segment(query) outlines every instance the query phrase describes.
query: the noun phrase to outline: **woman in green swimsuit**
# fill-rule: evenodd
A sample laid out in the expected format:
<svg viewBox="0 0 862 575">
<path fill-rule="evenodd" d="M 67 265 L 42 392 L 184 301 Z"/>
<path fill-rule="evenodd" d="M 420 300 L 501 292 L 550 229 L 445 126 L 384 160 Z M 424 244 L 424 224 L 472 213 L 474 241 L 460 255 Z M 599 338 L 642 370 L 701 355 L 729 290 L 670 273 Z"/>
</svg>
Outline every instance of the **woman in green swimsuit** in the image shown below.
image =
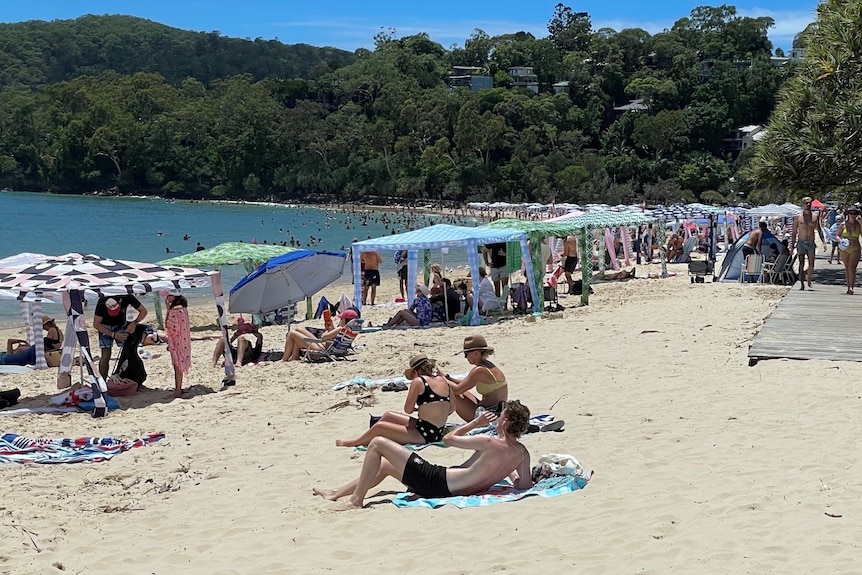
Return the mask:
<svg viewBox="0 0 862 575">
<path fill-rule="evenodd" d="M 840 253 L 840 258 L 845 268 L 845 278 L 847 289 L 846 293 L 850 295 L 854 295 L 854 289 L 856 277 L 856 270 L 862 251 L 862 247 L 860 247 L 860 234 L 862 234 L 862 225 L 859 220 L 860 210 L 856 206 L 852 206 L 846 210 L 846 221 L 839 226 L 836 234 L 842 239 L 839 246 L 845 243 L 844 240 L 847 240 L 847 246 L 842 249 Z"/>
<path fill-rule="evenodd" d="M 492 363 L 488 358 L 494 351 L 493 347 L 488 346 L 484 336 L 478 335 L 473 335 L 465 338 L 463 346 L 464 357 L 474 366 L 465 378 L 459 380 L 448 375 L 445 376 L 450 383 L 455 410 L 464 421 L 469 422 L 475 420 L 477 407 L 482 407 L 489 411 L 495 411 L 500 403 L 508 401 L 508 387 L 505 376 L 498 366 Z M 469 391 L 474 388 L 481 396 L 481 400 Z"/>
</svg>

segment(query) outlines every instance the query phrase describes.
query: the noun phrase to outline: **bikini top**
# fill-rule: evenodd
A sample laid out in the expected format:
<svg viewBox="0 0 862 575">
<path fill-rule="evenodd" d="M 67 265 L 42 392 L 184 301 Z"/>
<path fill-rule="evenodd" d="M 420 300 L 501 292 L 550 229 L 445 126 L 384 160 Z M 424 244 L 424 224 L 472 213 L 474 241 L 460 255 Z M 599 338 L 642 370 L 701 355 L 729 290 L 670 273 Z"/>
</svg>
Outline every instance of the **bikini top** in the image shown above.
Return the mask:
<svg viewBox="0 0 862 575">
<path fill-rule="evenodd" d="M 432 390 L 423 376 L 419 376 L 424 385 L 424 391 L 416 398 L 416 405 L 421 406 L 429 403 L 443 401 L 450 402 L 450 396 L 440 396 Z"/>
<path fill-rule="evenodd" d="M 500 381 L 497 380 L 492 370 L 486 366 L 482 366 L 488 371 L 494 380 L 494 383 L 487 383 L 485 382 L 477 383 L 476 387 L 476 391 L 483 396 L 485 396 L 493 392 L 506 386 L 507 384 L 506 380 Z"/>
<path fill-rule="evenodd" d="M 846 226 L 841 235 L 843 238 L 847 238 L 858 239 L 860 236 L 860 230 L 849 230 Z"/>
</svg>

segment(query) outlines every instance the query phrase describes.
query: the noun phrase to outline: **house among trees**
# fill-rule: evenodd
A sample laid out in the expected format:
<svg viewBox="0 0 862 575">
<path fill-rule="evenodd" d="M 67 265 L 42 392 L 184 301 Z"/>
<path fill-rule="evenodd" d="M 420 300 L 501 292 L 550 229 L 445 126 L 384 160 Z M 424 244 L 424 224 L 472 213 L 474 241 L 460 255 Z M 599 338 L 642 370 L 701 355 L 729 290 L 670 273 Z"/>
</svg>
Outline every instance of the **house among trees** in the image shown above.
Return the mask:
<svg viewBox="0 0 862 575">
<path fill-rule="evenodd" d="M 464 66 L 453 66 L 450 76 L 448 78 L 449 82 L 450 92 L 462 87 L 468 87 L 473 91 L 478 91 L 493 88 L 493 77 L 484 73 L 482 67 Z"/>
<path fill-rule="evenodd" d="M 556 83 L 552 85 L 552 87 L 554 94 L 565 93 L 569 94 L 569 81 L 562 81 Z"/>
<path fill-rule="evenodd" d="M 649 106 L 645 104 L 643 98 L 637 98 L 639 99 L 630 100 L 629 104 L 613 107 L 615 120 L 620 117 L 628 111 L 635 111 L 640 112 L 649 110 Z"/>
<path fill-rule="evenodd" d="M 723 139 L 723 148 L 727 151 L 735 155 L 748 148 L 761 139 L 766 135 L 766 128 L 762 125 L 749 125 L 738 128 L 732 133 L 730 137 Z"/>
<path fill-rule="evenodd" d="M 517 88 L 525 88 L 535 93 L 538 93 L 538 77 L 534 72 L 532 66 L 518 66 L 508 68 L 508 73 L 513 79 L 512 87 Z"/>
</svg>

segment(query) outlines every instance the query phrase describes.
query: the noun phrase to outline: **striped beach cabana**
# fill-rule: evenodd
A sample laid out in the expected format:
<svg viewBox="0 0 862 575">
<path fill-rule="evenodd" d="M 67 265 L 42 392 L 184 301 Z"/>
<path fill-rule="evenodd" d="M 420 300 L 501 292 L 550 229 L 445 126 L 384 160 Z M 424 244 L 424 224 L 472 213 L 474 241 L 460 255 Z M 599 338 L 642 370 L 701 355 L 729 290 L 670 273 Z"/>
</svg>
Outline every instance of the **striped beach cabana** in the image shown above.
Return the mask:
<svg viewBox="0 0 862 575">
<path fill-rule="evenodd" d="M 533 293 L 537 293 L 533 271 L 533 265 L 527 245 L 527 235 L 524 231 L 509 229 L 496 229 L 485 227 L 465 227 L 443 224 L 439 224 L 413 231 L 360 241 L 352 244 L 352 259 L 354 283 L 354 301 L 358 307 L 361 300 L 362 281 L 361 274 L 360 253 L 371 251 L 407 251 L 408 285 L 416 285 L 418 266 L 418 254 L 420 250 L 436 249 L 465 249 L 468 257 L 474 293 L 471 325 L 479 325 L 478 295 L 479 283 L 479 247 L 487 244 L 515 242 L 519 244 L 522 257 L 528 271 L 528 282 Z M 408 305 L 412 304 L 414 289 L 407 290 Z M 534 313 L 539 313 L 539 301 L 533 301 Z"/>
<path fill-rule="evenodd" d="M 588 238 L 593 230 L 615 229 L 621 227 L 637 226 L 656 222 L 654 217 L 635 212 L 627 211 L 593 210 L 573 217 L 560 219 L 550 222 L 536 222 L 508 219 L 498 220 L 487 225 L 490 229 L 514 229 L 523 231 L 530 237 L 532 249 L 540 253 L 540 243 L 542 238 L 550 236 L 559 237 L 574 235 L 578 237 L 579 254 L 590 254 Z M 589 288 L 592 275 L 592 257 L 581 256 L 582 272 L 582 284 L 581 303 L 585 305 L 589 304 Z M 532 272 L 534 277 L 532 283 L 541 284 L 543 275 L 540 267 L 538 275 L 534 265 Z M 599 257 L 600 269 L 604 268 L 604 242 L 599 242 Z M 542 300 L 540 305 L 543 309 L 544 292 L 536 290 L 534 300 Z M 662 271 L 666 273 L 664 266 Z"/>
</svg>

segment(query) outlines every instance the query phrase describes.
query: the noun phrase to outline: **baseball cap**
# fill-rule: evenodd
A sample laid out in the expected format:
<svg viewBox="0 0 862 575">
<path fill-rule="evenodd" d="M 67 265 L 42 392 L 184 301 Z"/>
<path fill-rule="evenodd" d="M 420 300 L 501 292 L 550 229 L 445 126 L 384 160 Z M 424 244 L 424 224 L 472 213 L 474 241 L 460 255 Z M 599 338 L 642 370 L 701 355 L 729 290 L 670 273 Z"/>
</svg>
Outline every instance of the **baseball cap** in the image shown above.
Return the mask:
<svg viewBox="0 0 862 575">
<path fill-rule="evenodd" d="M 112 298 L 105 299 L 105 304 L 108 314 L 112 316 L 116 316 L 120 314 L 120 304 L 116 299 Z"/>
</svg>

